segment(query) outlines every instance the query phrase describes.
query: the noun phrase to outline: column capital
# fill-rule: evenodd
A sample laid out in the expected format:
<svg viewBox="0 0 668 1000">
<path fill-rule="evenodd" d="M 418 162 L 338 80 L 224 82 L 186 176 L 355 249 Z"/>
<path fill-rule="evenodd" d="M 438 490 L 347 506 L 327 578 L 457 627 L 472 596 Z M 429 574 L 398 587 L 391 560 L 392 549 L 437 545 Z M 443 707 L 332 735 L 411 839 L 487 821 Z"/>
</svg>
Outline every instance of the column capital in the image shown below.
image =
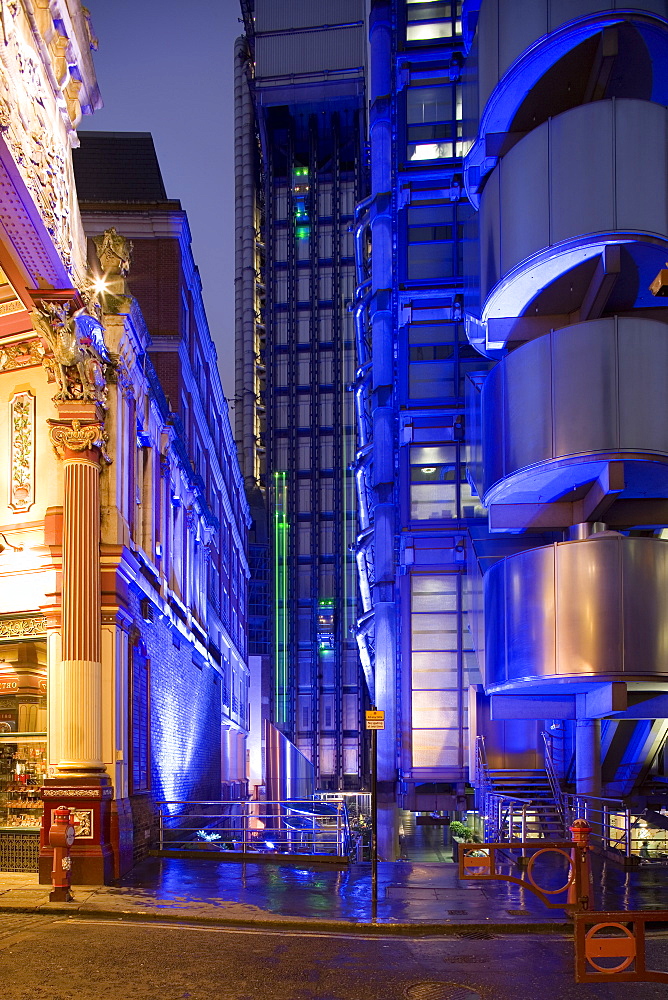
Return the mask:
<svg viewBox="0 0 668 1000">
<path fill-rule="evenodd" d="M 63 460 L 74 460 L 85 462 L 110 464 L 112 460 L 107 451 L 108 434 L 105 430 L 103 412 L 98 404 L 78 402 L 69 402 L 58 405 L 58 419 L 47 419 L 50 440 L 58 457 Z"/>
</svg>

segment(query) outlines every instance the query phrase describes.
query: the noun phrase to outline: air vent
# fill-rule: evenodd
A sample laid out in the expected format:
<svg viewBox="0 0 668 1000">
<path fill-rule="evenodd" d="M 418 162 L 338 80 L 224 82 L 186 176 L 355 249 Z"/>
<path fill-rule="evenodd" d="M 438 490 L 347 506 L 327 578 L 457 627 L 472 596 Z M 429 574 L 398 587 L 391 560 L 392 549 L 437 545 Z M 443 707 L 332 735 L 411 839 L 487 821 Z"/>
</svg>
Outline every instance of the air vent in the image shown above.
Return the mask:
<svg viewBox="0 0 668 1000">
<path fill-rule="evenodd" d="M 155 609 L 151 602 L 146 597 L 140 601 L 140 612 L 141 616 L 144 621 L 152 624 L 155 620 Z"/>
</svg>

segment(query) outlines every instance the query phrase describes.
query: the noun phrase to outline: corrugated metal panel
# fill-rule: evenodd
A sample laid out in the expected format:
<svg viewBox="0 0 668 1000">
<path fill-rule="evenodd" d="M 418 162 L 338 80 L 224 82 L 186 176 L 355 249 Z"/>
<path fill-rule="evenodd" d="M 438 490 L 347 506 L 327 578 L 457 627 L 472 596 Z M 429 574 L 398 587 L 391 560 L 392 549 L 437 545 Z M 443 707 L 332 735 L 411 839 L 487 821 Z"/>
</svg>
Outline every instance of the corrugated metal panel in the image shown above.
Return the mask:
<svg viewBox="0 0 668 1000">
<path fill-rule="evenodd" d="M 255 33 L 280 30 L 342 24 L 365 20 L 365 0 L 255 0 Z"/>
<path fill-rule="evenodd" d="M 350 69 L 363 66 L 365 59 L 365 36 L 363 27 L 355 27 L 264 36 L 256 37 L 256 74 L 258 78 Z"/>
</svg>

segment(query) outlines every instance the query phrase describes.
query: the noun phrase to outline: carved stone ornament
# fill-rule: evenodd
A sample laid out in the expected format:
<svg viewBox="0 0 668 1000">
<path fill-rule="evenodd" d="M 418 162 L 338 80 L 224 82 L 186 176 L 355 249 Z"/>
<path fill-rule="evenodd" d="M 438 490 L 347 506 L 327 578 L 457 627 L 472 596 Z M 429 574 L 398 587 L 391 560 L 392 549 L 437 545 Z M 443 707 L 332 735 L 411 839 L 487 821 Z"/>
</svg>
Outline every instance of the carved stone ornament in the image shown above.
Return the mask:
<svg viewBox="0 0 668 1000">
<path fill-rule="evenodd" d="M 102 459 L 109 465 L 112 460 L 108 454 L 106 447 L 109 437 L 101 423 L 92 423 L 82 424 L 80 420 L 74 419 L 70 422 L 63 422 L 49 421 L 50 428 L 49 433 L 50 439 L 56 453 L 60 458 L 64 458 L 67 452 L 80 452 L 98 449 Z"/>
<path fill-rule="evenodd" d="M 10 399 L 10 428 L 11 440 L 10 463 L 11 461 L 9 507 L 15 511 L 27 511 L 34 502 L 35 423 L 35 397 L 29 392 L 18 392 Z"/>
<path fill-rule="evenodd" d="M 106 370 L 110 361 L 102 335 L 102 326 L 97 319 L 80 309 L 70 315 L 69 305 L 44 301 L 32 313 L 33 324 L 52 354 L 55 364 L 45 361 L 45 366 L 55 372 L 59 390 L 54 397 L 54 401 L 77 400 L 95 402 L 106 408 L 107 387 Z"/>
<path fill-rule="evenodd" d="M 133 247 L 133 243 L 117 232 L 116 228 L 112 227 L 102 233 L 93 237 L 97 255 L 105 275 L 119 275 L 123 277 L 128 275 Z"/>
</svg>

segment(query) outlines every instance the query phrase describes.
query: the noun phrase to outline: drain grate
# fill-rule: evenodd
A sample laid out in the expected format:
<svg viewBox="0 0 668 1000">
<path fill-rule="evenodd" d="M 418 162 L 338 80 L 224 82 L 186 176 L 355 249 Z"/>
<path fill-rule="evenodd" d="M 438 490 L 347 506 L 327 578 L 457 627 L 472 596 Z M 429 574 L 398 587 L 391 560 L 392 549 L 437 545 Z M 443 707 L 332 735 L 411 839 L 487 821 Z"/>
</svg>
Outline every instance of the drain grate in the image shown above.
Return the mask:
<svg viewBox="0 0 668 1000">
<path fill-rule="evenodd" d="M 405 1000 L 482 1000 L 481 995 L 467 986 L 451 982 L 422 982 L 407 987 L 404 992 Z"/>
<path fill-rule="evenodd" d="M 475 930 L 463 930 L 456 933 L 455 937 L 473 940 L 490 940 L 495 939 L 495 935 L 488 931 L 484 930 Z"/>
<path fill-rule="evenodd" d="M 447 911 L 448 915 L 464 915 L 468 913 L 468 911 L 464 909 L 448 909 Z"/>
<path fill-rule="evenodd" d="M 526 908 L 521 908 L 517 909 L 507 909 L 507 914 L 514 916 L 528 916 L 532 915 L 532 911 Z"/>
<path fill-rule="evenodd" d="M 458 954 L 460 955 L 455 955 L 444 957 L 443 961 L 448 964 L 483 964 L 489 962 L 488 958 L 481 956 L 476 956 L 469 954 Z"/>
</svg>

